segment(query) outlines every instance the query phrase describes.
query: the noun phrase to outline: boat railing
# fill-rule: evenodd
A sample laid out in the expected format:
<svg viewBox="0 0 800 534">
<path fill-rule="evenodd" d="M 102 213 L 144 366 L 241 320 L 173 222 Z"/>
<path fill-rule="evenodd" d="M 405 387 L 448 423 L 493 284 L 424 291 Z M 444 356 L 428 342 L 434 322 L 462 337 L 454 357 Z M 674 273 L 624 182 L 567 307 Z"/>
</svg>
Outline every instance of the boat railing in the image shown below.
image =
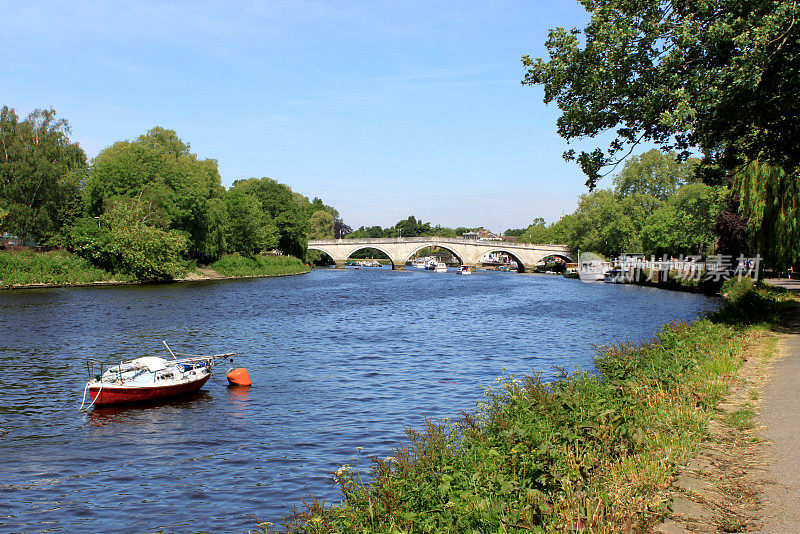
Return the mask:
<svg viewBox="0 0 800 534">
<path fill-rule="evenodd" d="M 86 365 L 87 373 L 90 377 L 99 376 L 103 374 L 105 365 L 102 361 L 95 359 L 86 359 Z M 95 368 L 99 368 L 99 373 L 95 373 Z"/>
</svg>

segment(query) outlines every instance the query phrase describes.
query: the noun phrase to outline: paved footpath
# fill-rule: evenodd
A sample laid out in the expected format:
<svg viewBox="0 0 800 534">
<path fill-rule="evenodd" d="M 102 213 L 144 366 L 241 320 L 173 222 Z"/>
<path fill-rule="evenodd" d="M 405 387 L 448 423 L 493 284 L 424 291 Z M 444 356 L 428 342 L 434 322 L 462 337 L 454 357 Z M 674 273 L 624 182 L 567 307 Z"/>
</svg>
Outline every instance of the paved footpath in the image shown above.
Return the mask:
<svg viewBox="0 0 800 534">
<path fill-rule="evenodd" d="M 764 429 L 763 436 L 768 442 L 762 477 L 762 534 L 800 534 L 800 308 L 786 326 L 787 336 L 780 342 L 781 356 L 774 363 L 767 381 L 763 387 L 758 422 Z M 774 284 L 800 293 L 800 281 L 770 280 Z"/>
</svg>

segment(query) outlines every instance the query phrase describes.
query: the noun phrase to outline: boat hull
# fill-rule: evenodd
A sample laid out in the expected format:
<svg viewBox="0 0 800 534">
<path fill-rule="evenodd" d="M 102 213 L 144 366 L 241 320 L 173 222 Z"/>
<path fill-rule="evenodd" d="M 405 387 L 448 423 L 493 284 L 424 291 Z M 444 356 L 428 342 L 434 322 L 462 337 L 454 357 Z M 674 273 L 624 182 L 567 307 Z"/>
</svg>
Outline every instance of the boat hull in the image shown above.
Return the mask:
<svg viewBox="0 0 800 534">
<path fill-rule="evenodd" d="M 131 386 L 108 384 L 89 385 L 88 390 L 94 406 L 105 406 L 123 404 L 128 404 L 157 401 L 190 393 L 198 390 L 207 382 L 211 375 L 207 374 L 195 380 L 175 384 L 152 386 Z"/>
</svg>

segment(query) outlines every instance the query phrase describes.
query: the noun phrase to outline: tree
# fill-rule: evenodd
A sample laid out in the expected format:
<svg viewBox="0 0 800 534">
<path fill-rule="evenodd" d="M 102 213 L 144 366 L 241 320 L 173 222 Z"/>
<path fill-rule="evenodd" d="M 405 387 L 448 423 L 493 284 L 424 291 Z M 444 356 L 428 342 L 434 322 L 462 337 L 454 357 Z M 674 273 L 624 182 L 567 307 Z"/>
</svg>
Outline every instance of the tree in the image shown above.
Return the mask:
<svg viewBox="0 0 800 534">
<path fill-rule="evenodd" d="M 735 169 L 747 161 L 758 160 L 793 173 L 800 164 L 800 125 L 796 119 L 800 114 L 800 23 L 800 5 L 794 0 L 691 1 L 687 0 L 580 0 L 592 18 L 584 30 L 558 28 L 551 30 L 547 44 L 549 61 L 523 56 L 526 73 L 522 84 L 543 84 L 545 103 L 556 101 L 562 113 L 557 122 L 558 133 L 568 141 L 615 130 L 615 136 L 606 149 L 596 148 L 590 152 L 567 151 L 564 158 L 577 160 L 587 177 L 587 185 L 592 189 L 603 174 L 607 174 L 637 145 L 647 140 L 667 150 L 678 150 L 684 159 L 695 146 L 703 152 L 706 162 L 717 163 L 724 169 Z"/>
<path fill-rule="evenodd" d="M 59 230 L 70 210 L 70 203 L 80 195 L 80 175 L 78 171 L 86 165 L 86 155 L 77 143 L 70 142 L 69 135 L 71 131 L 68 122 L 63 119 L 57 120 L 55 110 L 34 110 L 25 120 L 20 121 L 15 111 L 5 105 L 0 112 L 0 205 L 6 213 L 2 223 L 4 229 L 21 237 L 39 240 L 49 238 Z"/>
<path fill-rule="evenodd" d="M 238 189 L 231 189 L 225 197 L 228 218 L 225 235 L 228 250 L 232 252 L 238 252 L 248 256 L 256 254 L 267 248 L 273 248 L 278 245 L 279 239 L 278 229 L 274 222 L 263 210 L 262 205 L 259 199 Z"/>
<path fill-rule="evenodd" d="M 366 227 L 362 226 L 358 229 L 348 234 L 346 237 L 351 239 L 378 238 L 389 237 L 390 229 L 384 230 L 381 226 L 377 226 Z"/>
<path fill-rule="evenodd" d="M 568 244 L 572 250 L 590 251 L 609 257 L 626 251 L 642 249 L 636 222 L 626 209 L 630 206 L 616 197 L 613 191 L 604 189 L 582 195 L 577 209 L 574 213 L 564 217 L 550 229 L 552 241 Z"/>
<path fill-rule="evenodd" d="M 326 210 L 318 210 L 313 213 L 309 220 L 309 224 L 308 239 L 332 239 L 334 236 L 334 217 Z"/>
<path fill-rule="evenodd" d="M 415 216 L 411 215 L 406 219 L 397 222 L 394 227 L 395 231 L 393 235 L 386 237 L 395 237 L 399 236 L 404 237 L 409 237 L 428 236 L 433 234 L 430 222 L 424 222 L 415 218 Z"/>
<path fill-rule="evenodd" d="M 519 236 L 519 241 L 527 243 L 535 243 L 539 244 L 548 243 L 551 241 L 551 237 L 550 232 L 543 218 L 536 218 Z"/>
<path fill-rule="evenodd" d="M 203 219 L 196 225 L 195 246 L 198 257 L 208 265 L 225 253 L 227 249 L 226 229 L 229 224 L 229 215 L 225 198 L 214 197 L 206 200 L 205 206 L 200 215 Z"/>
<path fill-rule="evenodd" d="M 518 237 L 522 235 L 525 232 L 526 228 L 510 229 L 510 228 L 503 232 L 503 236 Z"/>
<path fill-rule="evenodd" d="M 686 184 L 696 182 L 695 170 L 699 162 L 695 157 L 681 163 L 674 152 L 665 153 L 656 149 L 652 149 L 642 154 L 631 157 L 626 161 L 622 171 L 613 178 L 616 194 L 625 197 L 635 195 L 647 195 L 659 200 L 664 201 L 676 194 L 679 188 Z"/>
<path fill-rule="evenodd" d="M 733 191 L 728 191 L 727 197 L 724 207 L 717 217 L 714 228 L 714 233 L 718 238 L 717 249 L 720 254 L 728 255 L 734 259 L 749 253 L 750 248 L 749 243 L 749 234 L 747 226 L 748 221 L 740 212 L 740 203 L 739 196 Z"/>
<path fill-rule="evenodd" d="M 141 197 L 129 197 L 121 195 L 107 199 L 103 216 L 96 218 L 88 216 L 77 218 L 64 228 L 60 243 L 71 251 L 85 258 L 94 264 L 115 272 L 129 274 L 139 280 L 170 280 L 185 273 L 189 266 L 183 258 L 188 246 L 188 241 L 185 233 L 177 230 L 165 230 L 151 225 L 154 214 L 151 203 Z"/>
<path fill-rule="evenodd" d="M 795 174 L 791 174 L 778 167 L 757 161 L 753 161 L 744 166 L 734 177 L 734 184 L 741 200 L 741 212 L 747 219 L 748 228 L 754 250 L 762 255 L 767 263 L 781 269 L 800 261 L 800 183 Z"/>
<path fill-rule="evenodd" d="M 190 151 L 190 146 L 182 141 L 173 130 L 155 127 L 134 141 L 121 141 L 104 150 L 94 159 L 85 192 L 88 214 L 97 216 L 104 212 L 106 199 L 117 196 L 140 197 L 152 206 L 151 225 L 166 230 L 173 229 L 186 232 L 190 236 L 189 253 L 195 257 L 212 262 L 225 248 L 219 246 L 220 233 L 213 227 L 224 219 L 220 211 L 221 202 L 208 202 L 213 199 L 220 199 L 224 193 L 216 161 L 212 159 L 201 160 Z M 207 210 L 217 210 L 213 214 Z"/>
<path fill-rule="evenodd" d="M 352 228 L 344 223 L 341 219 L 335 219 L 334 224 L 334 237 L 337 239 L 345 238 L 346 237 L 353 232 Z"/>
<path fill-rule="evenodd" d="M 308 216 L 307 209 L 302 203 L 302 195 L 296 197 L 291 188 L 272 179 L 264 177 L 259 179 L 255 178 L 235 181 L 231 189 L 251 195 L 259 200 L 263 211 L 274 223 L 278 230 L 279 236 L 277 247 L 285 253 L 294 255 L 300 258 L 305 258 L 307 243 Z"/>
<path fill-rule="evenodd" d="M 713 228 L 724 203 L 724 191 L 722 187 L 702 184 L 690 184 L 683 187 L 660 208 L 647 219 L 642 230 L 642 242 L 646 253 L 659 255 L 698 254 L 710 254 L 715 238 Z"/>
<path fill-rule="evenodd" d="M 150 204 L 140 198 L 118 197 L 110 202 L 103 218 L 103 222 L 109 230 L 109 248 L 114 270 L 131 274 L 137 279 L 145 281 L 156 280 L 170 280 L 184 274 L 188 269 L 188 264 L 183 258 L 188 246 L 188 240 L 185 234 L 177 230 L 165 230 L 146 224 L 152 213 Z"/>
</svg>

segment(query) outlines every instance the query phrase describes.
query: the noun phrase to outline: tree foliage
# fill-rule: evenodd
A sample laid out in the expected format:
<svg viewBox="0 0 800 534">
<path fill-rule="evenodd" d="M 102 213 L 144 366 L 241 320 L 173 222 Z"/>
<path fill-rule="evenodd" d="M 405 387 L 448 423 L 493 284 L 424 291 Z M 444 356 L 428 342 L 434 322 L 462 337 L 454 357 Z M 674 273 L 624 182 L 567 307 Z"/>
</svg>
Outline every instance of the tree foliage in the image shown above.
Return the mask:
<svg viewBox="0 0 800 534">
<path fill-rule="evenodd" d="M 800 183 L 796 173 L 791 174 L 778 167 L 753 160 L 735 175 L 735 186 L 741 198 L 741 209 L 748 222 L 748 227 L 754 249 L 762 255 L 767 263 L 781 269 L 800 261 Z"/>
<path fill-rule="evenodd" d="M 545 103 L 556 102 L 562 112 L 557 124 L 559 134 L 568 141 L 614 131 L 614 137 L 607 148 L 565 153 L 566 159 L 576 159 L 587 176 L 587 185 L 593 189 L 602 174 L 606 174 L 638 144 L 647 141 L 680 152 L 682 158 L 697 146 L 707 159 L 730 170 L 749 160 L 758 160 L 793 172 L 800 163 L 800 129 L 797 121 L 800 111 L 800 7 L 795 0 L 642 0 L 580 0 L 592 17 L 585 30 L 558 28 L 551 30 L 547 43 L 550 59 L 523 57 L 526 73 L 522 84 L 543 85 Z"/>
<path fill-rule="evenodd" d="M 153 210 L 149 225 L 166 230 L 173 229 L 185 232 L 189 237 L 189 252 L 195 257 L 207 260 L 214 259 L 224 252 L 218 224 L 224 221 L 220 202 L 213 200 L 221 198 L 224 192 L 216 161 L 212 159 L 201 160 L 191 153 L 189 145 L 181 140 L 173 130 L 155 127 L 134 141 L 121 141 L 102 151 L 93 161 L 91 174 L 86 186 L 86 201 L 89 214 L 97 216 L 103 212 L 105 200 L 119 196 L 140 197 L 151 205 Z"/>
<path fill-rule="evenodd" d="M 301 258 L 305 257 L 307 242 L 308 216 L 308 209 L 303 203 L 308 201 L 301 195 L 295 196 L 291 188 L 272 179 L 265 178 L 253 178 L 235 181 L 231 189 L 254 197 L 260 202 L 262 211 L 277 227 L 279 237 L 277 247 L 284 252 Z"/>
<path fill-rule="evenodd" d="M 722 205 L 723 187 L 694 183 L 693 172 L 697 165 L 696 161 L 679 162 L 675 154 L 653 150 L 627 160 L 622 171 L 613 179 L 614 189 L 597 189 L 581 196 L 576 211 L 547 226 L 542 218 L 535 219 L 519 240 L 531 243 L 565 243 L 574 251 L 591 251 L 610 257 L 626 252 L 638 252 L 675 255 L 710 251 L 715 240 L 713 230 Z"/>
<path fill-rule="evenodd" d="M 646 219 L 642 232 L 642 240 L 643 248 L 646 253 L 658 255 L 665 254 L 671 255 L 684 254 L 710 254 L 715 238 L 714 231 L 715 223 L 724 203 L 724 190 L 720 187 L 714 187 L 703 184 L 691 184 L 683 187 L 660 208 Z"/>
<path fill-rule="evenodd" d="M 15 111 L 5 105 L 0 112 L 0 207 L 6 215 L 2 218 L 2 229 L 23 238 L 42 240 L 50 237 L 58 231 L 70 214 L 72 202 L 80 195 L 82 175 L 80 171 L 86 164 L 86 155 L 78 144 L 69 140 L 70 128 L 66 119 L 57 119 L 54 109 L 33 111 L 26 119 L 20 120 Z"/>
<path fill-rule="evenodd" d="M 229 252 L 237 252 L 249 256 L 254 255 L 265 249 L 271 249 L 278 245 L 279 237 L 278 229 L 274 222 L 263 210 L 260 202 L 255 196 L 247 194 L 237 189 L 232 189 L 225 197 L 228 218 L 225 230 L 227 248 Z"/>
<path fill-rule="evenodd" d="M 696 158 L 691 158 L 684 162 L 680 161 L 674 152 L 665 153 L 656 149 L 652 149 L 640 155 L 631 157 L 626 161 L 622 170 L 613 178 L 616 194 L 622 197 L 627 197 L 635 195 L 646 195 L 664 202 L 676 193 L 681 186 L 697 181 L 695 173 L 696 167 L 699 162 Z"/>
<path fill-rule="evenodd" d="M 174 131 L 157 126 L 132 141 L 119 141 L 105 149 L 87 166 L 84 151 L 69 139 L 69 124 L 55 118 L 55 110 L 37 110 L 21 121 L 14 110 L 6 106 L 0 112 L 0 230 L 72 250 L 96 265 L 143 280 L 166 280 L 186 272 L 188 259 L 209 263 L 227 252 L 238 252 L 249 256 L 274 247 L 303 259 L 310 221 L 315 235 L 330 237 L 349 233 L 337 210 L 315 197 L 313 201 L 270 178 L 237 181 L 229 192 L 223 188 L 215 159 L 199 159 Z"/>
</svg>

